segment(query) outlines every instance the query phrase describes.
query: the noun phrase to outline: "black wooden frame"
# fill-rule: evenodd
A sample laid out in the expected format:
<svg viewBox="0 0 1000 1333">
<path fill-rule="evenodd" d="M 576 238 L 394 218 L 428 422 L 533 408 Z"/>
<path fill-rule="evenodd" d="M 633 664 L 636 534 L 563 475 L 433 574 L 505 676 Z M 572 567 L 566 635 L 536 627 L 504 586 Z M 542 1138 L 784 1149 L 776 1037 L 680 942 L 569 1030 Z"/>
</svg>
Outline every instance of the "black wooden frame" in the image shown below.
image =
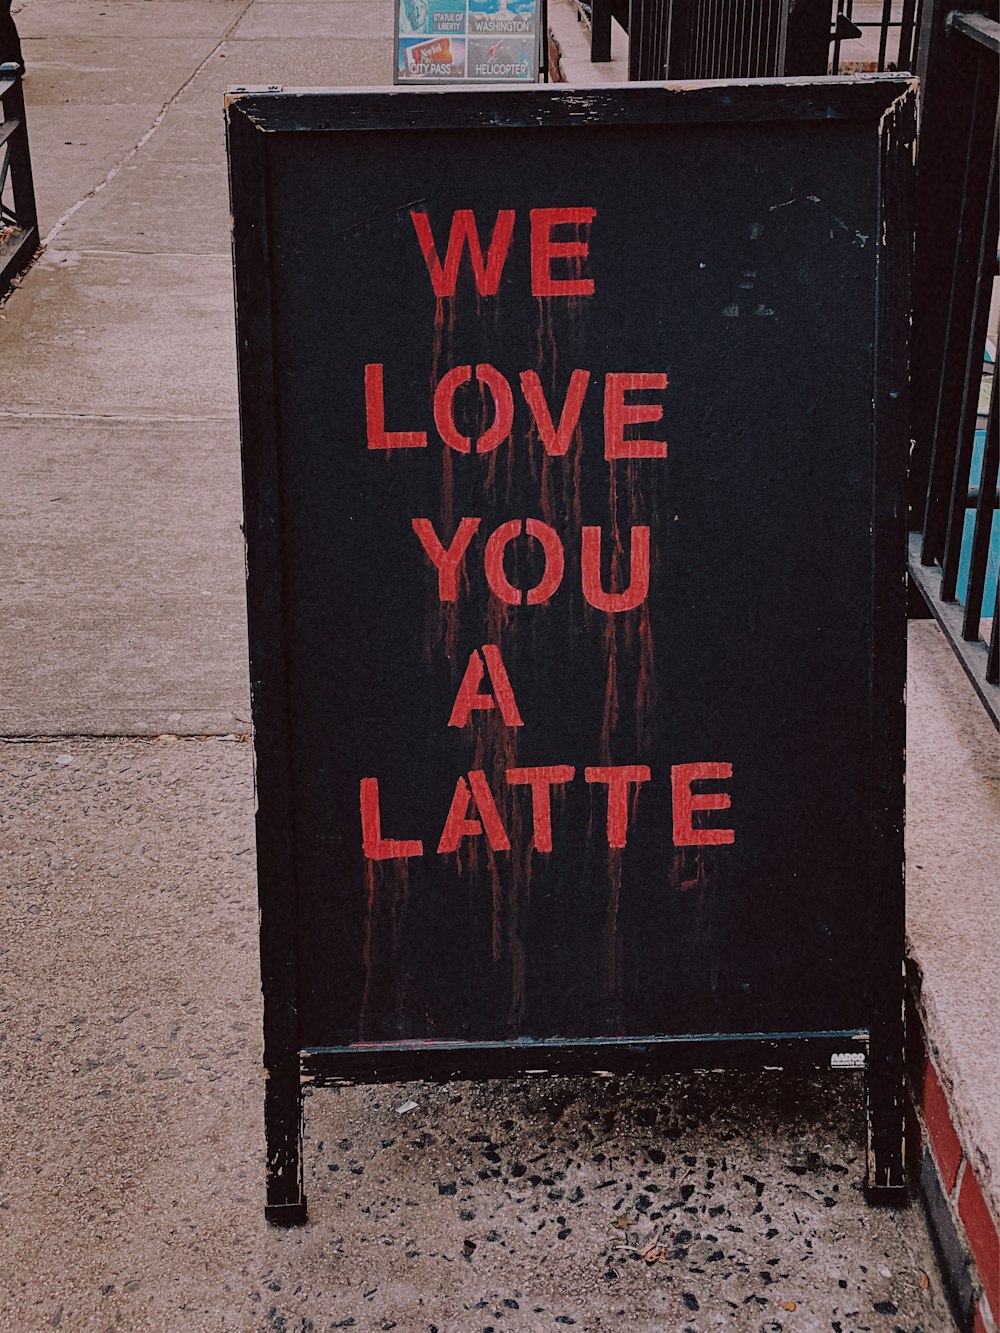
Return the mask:
<svg viewBox="0 0 1000 1333">
<path fill-rule="evenodd" d="M 896 1204 L 905 1201 L 903 1054 L 903 815 L 907 391 L 910 181 L 915 133 L 915 83 L 898 77 L 742 82 L 704 86 L 633 85 L 589 90 L 436 88 L 327 92 L 238 89 L 226 97 L 233 225 L 248 582 L 250 664 L 256 765 L 258 870 L 263 991 L 268 1220 L 282 1226 L 305 1222 L 301 1134 L 302 1086 L 408 1079 L 482 1078 L 519 1074 L 782 1066 L 867 1068 L 868 1141 L 866 1188 L 871 1201 Z M 368 130 L 574 126 L 585 134 L 588 124 L 749 123 L 832 119 L 865 122 L 880 144 L 874 386 L 871 582 L 870 709 L 872 756 L 871 892 L 874 900 L 870 1024 L 865 1030 L 490 1043 L 412 1042 L 303 1050 L 299 1039 L 295 835 L 285 653 L 277 456 L 279 429 L 272 347 L 269 158 L 284 134 L 339 129 Z"/>
</svg>

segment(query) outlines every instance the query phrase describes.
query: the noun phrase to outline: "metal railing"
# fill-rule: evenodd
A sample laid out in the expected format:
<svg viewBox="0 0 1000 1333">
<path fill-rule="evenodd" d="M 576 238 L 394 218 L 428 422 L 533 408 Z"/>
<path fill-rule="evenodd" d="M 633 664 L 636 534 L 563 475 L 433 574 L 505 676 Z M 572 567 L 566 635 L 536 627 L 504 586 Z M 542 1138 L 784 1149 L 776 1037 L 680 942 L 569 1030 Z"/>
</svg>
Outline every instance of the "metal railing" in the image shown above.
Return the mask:
<svg viewBox="0 0 1000 1333">
<path fill-rule="evenodd" d="M 610 60 L 612 15 L 629 34 L 629 80 L 640 80 L 770 76 L 782 73 L 789 0 L 578 0 L 584 20 L 592 27 L 591 60 Z"/>
<path fill-rule="evenodd" d="M 998 267 L 1000 32 L 997 0 L 978 0 L 976 9 L 955 9 L 955 0 L 836 0 L 784 0 L 593 0 L 593 59 L 610 58 L 611 9 L 630 32 L 629 79 L 753 77 L 833 71 L 916 69 L 922 84 L 914 253 L 911 397 L 910 562 L 912 615 L 933 614 L 945 631 L 995 723 L 1000 727 L 1000 604 L 997 591 L 1000 554 L 996 348 L 987 338 Z"/>
<path fill-rule="evenodd" d="M 636 5 L 635 35 L 630 29 L 630 68 L 633 46 L 637 47 L 635 65 L 644 71 L 658 64 L 670 79 L 706 79 L 726 77 L 767 77 L 782 73 L 789 0 L 728 0 L 723 4 L 716 0 L 696 0 L 672 5 L 661 53 L 656 41 L 656 6 Z M 657 77 L 650 72 L 633 75 L 629 77 Z"/>
<path fill-rule="evenodd" d="M 919 70 L 923 88 L 914 251 L 911 428 L 913 443 L 910 486 L 910 572 L 913 583 L 945 632 L 996 725 L 1000 726 L 1000 605 L 996 583 L 1000 544 L 997 486 L 999 450 L 996 350 L 988 341 L 990 308 L 998 269 L 998 108 L 1000 101 L 1000 31 L 995 0 L 990 14 L 954 10 L 935 0 L 921 38 Z"/>
<path fill-rule="evenodd" d="M 852 72 L 860 68 L 871 70 L 911 70 L 915 64 L 915 43 L 924 0 L 577 0 L 579 15 L 591 32 L 591 59 L 596 62 L 611 60 L 611 25 L 613 16 L 629 35 L 629 80 L 743 78 Z"/>
<path fill-rule="evenodd" d="M 20 67 L 11 63 L 0 65 L 0 203 L 0 297 L 6 294 L 16 276 L 27 266 L 40 245 L 32 175 Z"/>
<path fill-rule="evenodd" d="M 862 0 L 840 0 L 833 31 L 830 72 L 837 75 L 852 57 L 852 50 L 849 46 L 845 59 L 844 43 L 860 39 L 861 48 L 854 48 L 854 59 L 865 67 L 880 72 L 888 70 L 910 71 L 917 65 L 915 43 L 921 20 L 922 0 L 884 0 L 878 5 Z"/>
</svg>

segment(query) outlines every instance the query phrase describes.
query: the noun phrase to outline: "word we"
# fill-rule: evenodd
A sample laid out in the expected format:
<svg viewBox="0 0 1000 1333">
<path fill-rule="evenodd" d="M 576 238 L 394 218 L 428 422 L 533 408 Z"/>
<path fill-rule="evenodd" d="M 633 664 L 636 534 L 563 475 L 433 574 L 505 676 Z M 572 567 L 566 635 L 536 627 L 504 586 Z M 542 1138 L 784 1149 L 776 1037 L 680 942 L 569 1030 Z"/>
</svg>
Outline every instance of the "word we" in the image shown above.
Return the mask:
<svg viewBox="0 0 1000 1333">
<path fill-rule="evenodd" d="M 440 261 L 427 214 L 410 211 L 410 215 L 431 280 L 433 291 L 438 298 L 454 296 L 463 252 L 467 245 L 476 289 L 480 296 L 492 296 L 497 294 L 513 236 L 516 218 L 516 210 L 499 210 L 485 257 L 475 218 L 471 210 L 465 209 L 453 213 L 444 262 Z M 593 278 L 576 275 L 562 278 L 552 275 L 553 260 L 582 261 L 589 255 L 589 241 L 579 238 L 556 240 L 552 234 L 555 228 L 588 226 L 597 214 L 594 208 L 532 208 L 529 216 L 531 293 L 537 297 L 577 297 L 594 295 Z"/>
</svg>

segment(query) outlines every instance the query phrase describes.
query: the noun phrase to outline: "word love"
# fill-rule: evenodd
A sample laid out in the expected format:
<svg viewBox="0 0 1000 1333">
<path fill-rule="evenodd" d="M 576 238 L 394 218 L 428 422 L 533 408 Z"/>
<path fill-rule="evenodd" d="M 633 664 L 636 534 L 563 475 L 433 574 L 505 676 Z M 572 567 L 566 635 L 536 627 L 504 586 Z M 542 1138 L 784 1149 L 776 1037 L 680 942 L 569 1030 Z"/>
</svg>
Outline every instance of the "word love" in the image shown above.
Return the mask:
<svg viewBox="0 0 1000 1333">
<path fill-rule="evenodd" d="M 670 770 L 672 837 L 675 847 L 734 844 L 736 834 L 732 828 L 694 826 L 695 812 L 728 810 L 732 798 L 725 791 L 693 792 L 692 783 L 704 780 L 722 781 L 732 777 L 731 763 L 703 762 L 673 765 Z M 466 838 L 484 838 L 492 852 L 510 852 L 511 842 L 495 796 L 484 771 L 476 769 L 458 778 L 436 852 L 443 855 L 457 852 Z M 638 787 L 651 781 L 651 769 L 644 765 L 616 765 L 583 768 L 584 782 L 607 789 L 606 839 L 610 849 L 626 847 L 631 810 L 637 810 Z M 533 847 L 536 852 L 549 853 L 553 850 L 551 791 L 575 780 L 574 766 L 553 765 L 536 767 L 512 767 L 505 770 L 508 787 L 529 787 L 533 826 Z M 423 839 L 395 839 L 383 837 L 379 782 L 374 776 L 360 780 L 360 804 L 363 852 L 369 860 L 408 859 L 424 855 Z"/>
<path fill-rule="evenodd" d="M 514 422 L 514 393 L 509 379 L 489 363 L 454 367 L 443 374 L 433 394 L 433 415 L 438 434 L 445 445 L 462 454 L 483 454 L 493 451 L 510 437 Z M 624 372 L 605 375 L 603 400 L 604 456 L 609 459 L 667 458 L 667 440 L 648 438 L 625 433 L 629 427 L 661 421 L 664 410 L 662 402 L 633 401 L 629 395 L 666 390 L 668 383 L 667 373 Z M 519 374 L 520 391 L 545 452 L 551 456 L 565 456 L 579 423 L 591 376 L 590 370 L 574 369 L 557 417 L 544 392 L 538 371 L 526 370 Z M 385 403 L 385 369 L 383 363 L 370 363 L 364 367 L 367 444 L 369 451 L 427 448 L 427 430 L 387 430 Z M 492 422 L 474 439 L 462 431 L 456 419 L 455 404 L 460 391 L 492 398 Z"/>
</svg>

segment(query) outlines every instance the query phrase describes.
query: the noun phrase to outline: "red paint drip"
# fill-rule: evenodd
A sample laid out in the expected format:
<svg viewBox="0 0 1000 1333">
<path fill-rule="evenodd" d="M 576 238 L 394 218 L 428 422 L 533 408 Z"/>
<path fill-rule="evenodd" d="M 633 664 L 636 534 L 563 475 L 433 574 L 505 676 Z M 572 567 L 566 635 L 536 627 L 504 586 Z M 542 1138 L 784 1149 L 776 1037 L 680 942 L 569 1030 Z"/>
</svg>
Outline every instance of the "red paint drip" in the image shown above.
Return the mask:
<svg viewBox="0 0 1000 1333">
<path fill-rule="evenodd" d="M 438 298 L 436 304 L 434 354 L 432 364 L 431 396 L 432 400 L 441 374 L 441 362 L 443 357 L 449 367 L 451 362 L 456 320 L 455 299 L 447 299 L 446 321 L 443 317 L 445 298 Z M 442 447 L 442 507 L 441 512 L 442 530 L 451 531 L 454 520 L 453 497 L 453 470 L 454 462 L 451 448 Z"/>
<path fill-rule="evenodd" d="M 521 1031 L 526 1004 L 526 953 L 524 932 L 530 901 L 533 850 L 530 844 L 525 845 L 519 812 L 516 816 L 518 840 L 513 845 L 521 848 L 521 864 L 513 866 L 509 920 L 508 943 L 510 962 L 511 1000 L 508 1020 L 511 1032 Z M 514 811 L 518 809 L 515 802 Z"/>
<path fill-rule="evenodd" d="M 369 1007 L 374 971 L 379 960 L 377 955 L 389 956 L 395 969 L 400 952 L 403 920 L 409 895 L 409 861 L 401 859 L 377 862 L 365 857 L 365 884 L 366 902 L 363 949 L 364 982 L 358 1024 L 359 1041 L 364 1041 L 368 1035 L 370 1020 Z M 389 916 L 389 939 L 385 950 L 377 950 L 378 927 L 383 908 L 387 908 Z"/>
<path fill-rule="evenodd" d="M 523 823 L 519 807 L 511 799 L 506 780 L 506 769 L 517 766 L 518 729 L 507 726 L 498 710 L 474 713 L 471 724 L 475 728 L 472 767 L 481 769 L 487 776 L 493 794 L 500 804 L 506 794 L 506 801 L 500 807 L 500 814 L 515 849 L 523 844 Z M 494 965 L 502 960 L 504 935 L 510 938 L 510 921 L 517 908 L 513 893 L 510 902 L 504 903 L 502 868 L 492 850 L 487 845 L 486 852 L 490 881 L 491 925 L 491 954 Z M 501 630 L 506 623 L 508 608 L 496 599 L 491 599 L 487 615 L 487 642 L 500 646 Z M 501 650 L 504 660 L 511 671 L 516 660 L 515 641 L 511 636 Z M 470 839 L 471 874 L 478 879 L 478 839 Z M 510 879 L 514 880 L 513 863 L 516 851 L 505 861 Z M 508 916 L 508 929 L 504 931 L 504 911 L 506 905 Z"/>
<path fill-rule="evenodd" d="M 635 706 L 636 730 L 636 743 L 640 752 L 648 752 L 654 742 L 656 693 L 654 646 L 650 621 L 650 599 L 648 594 L 640 607 L 638 619 L 635 627 L 638 638 L 638 669 Z M 654 503 L 646 521 L 651 531 L 650 552 L 650 589 L 654 587 L 657 567 L 658 535 L 658 516 Z M 638 489 L 635 475 L 637 463 L 628 462 L 632 526 L 643 522 L 640 512 Z"/>
<path fill-rule="evenodd" d="M 364 980 L 358 1026 L 359 1039 L 364 1040 L 367 1034 L 368 1012 L 372 967 L 372 949 L 376 895 L 375 886 L 376 863 L 366 857 L 364 861 L 365 872 L 366 905 L 363 952 Z"/>
<path fill-rule="evenodd" d="M 611 750 L 614 732 L 618 724 L 619 712 L 617 660 L 617 615 L 604 614 L 604 629 L 607 657 L 607 669 L 601 738 L 603 763 L 611 763 Z M 611 587 L 620 587 L 621 543 L 618 516 L 618 496 L 616 466 L 612 460 L 608 464 L 609 512 L 612 532 L 611 555 Z"/>
<path fill-rule="evenodd" d="M 637 744 L 640 753 L 649 753 L 654 739 L 654 723 L 656 699 L 656 686 L 654 664 L 654 647 L 650 621 L 648 600 L 640 609 L 638 625 L 639 649 L 639 665 L 636 696 L 636 722 Z"/>
<path fill-rule="evenodd" d="M 708 882 L 702 851 L 699 847 L 682 849 L 675 854 L 675 876 L 679 890 L 688 891 L 705 888 Z"/>
<path fill-rule="evenodd" d="M 491 883 L 491 952 L 493 964 L 499 963 L 501 957 L 502 895 L 502 889 L 499 871 L 493 851 L 487 847 L 487 854 Z"/>
<path fill-rule="evenodd" d="M 606 655 L 606 678 L 601 731 L 601 758 L 603 764 L 610 764 L 614 734 L 618 724 L 619 712 L 617 658 L 617 617 L 610 615 L 604 615 L 604 632 Z"/>
<path fill-rule="evenodd" d="M 609 891 L 607 917 L 604 986 L 609 1021 L 616 1022 L 621 1002 L 621 943 L 618 930 L 618 921 L 620 905 L 622 872 L 622 849 L 609 848 Z"/>
<path fill-rule="evenodd" d="M 436 647 L 440 646 L 451 665 L 452 679 L 457 682 L 455 652 L 457 642 L 459 602 L 443 602 L 434 598 L 429 610 L 428 636 L 424 648 L 424 657 L 429 667 L 433 665 Z M 456 304 L 453 298 L 438 296 L 435 302 L 434 328 L 429 389 L 429 400 L 433 402 L 435 392 L 443 370 L 451 362 L 456 320 Z M 442 447 L 442 479 L 440 532 L 447 534 L 454 532 L 454 466 L 453 449 Z M 463 569 L 460 588 L 467 589 L 467 575 Z"/>
</svg>

